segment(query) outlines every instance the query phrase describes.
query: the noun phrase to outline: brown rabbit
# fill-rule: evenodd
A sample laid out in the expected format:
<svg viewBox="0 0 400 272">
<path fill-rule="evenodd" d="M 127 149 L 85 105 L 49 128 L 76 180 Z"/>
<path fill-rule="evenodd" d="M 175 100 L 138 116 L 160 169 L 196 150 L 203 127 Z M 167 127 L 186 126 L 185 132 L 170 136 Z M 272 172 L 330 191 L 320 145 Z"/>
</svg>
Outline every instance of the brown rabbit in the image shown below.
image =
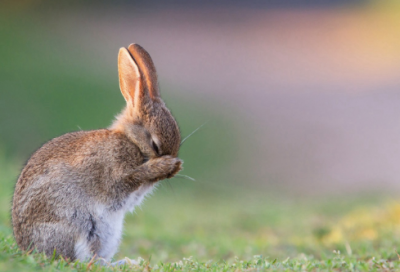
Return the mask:
<svg viewBox="0 0 400 272">
<path fill-rule="evenodd" d="M 24 250 L 35 249 L 51 256 L 53 252 L 71 260 L 78 259 L 85 262 L 95 256 L 109 261 L 116 252 L 120 241 L 124 216 L 127 211 L 132 211 L 154 187 L 157 181 L 173 177 L 181 168 L 181 161 L 177 157 L 180 144 L 180 133 L 176 121 L 160 97 L 158 88 L 156 71 L 150 55 L 139 45 L 131 44 L 128 49 L 122 47 L 119 52 L 118 63 L 120 89 L 127 103 L 126 107 L 109 128 L 91 131 L 82 131 L 65 134 L 52 140 L 45 144 L 33 154 L 22 171 L 16 185 L 13 199 L 12 220 L 14 235 L 19 247 Z"/>
</svg>

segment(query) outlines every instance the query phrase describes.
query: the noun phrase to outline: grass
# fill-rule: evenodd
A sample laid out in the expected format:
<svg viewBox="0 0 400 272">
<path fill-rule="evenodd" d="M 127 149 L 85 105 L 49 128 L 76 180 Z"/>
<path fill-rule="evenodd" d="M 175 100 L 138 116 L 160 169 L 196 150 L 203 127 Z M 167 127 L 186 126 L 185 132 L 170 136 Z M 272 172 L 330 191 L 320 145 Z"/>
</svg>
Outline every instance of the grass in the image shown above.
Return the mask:
<svg viewBox="0 0 400 272">
<path fill-rule="evenodd" d="M 139 261 L 138 265 L 110 268 L 89 263 L 69 262 L 61 258 L 48 258 L 42 254 L 33 252 L 22 252 L 17 248 L 12 233 L 9 213 L 11 197 L 19 163 L 10 161 L 2 154 L 0 160 L 0 271 L 151 271 L 245 271 L 255 269 L 274 271 L 393 271 L 400 269 L 398 252 L 400 243 L 400 203 L 377 196 L 361 197 L 354 199 L 348 197 L 310 200 L 271 196 L 267 197 L 265 193 L 237 188 L 224 188 L 196 184 L 191 187 L 181 186 L 182 180 L 170 180 L 172 189 L 164 182 L 152 197 L 132 215 L 127 214 L 122 245 L 115 259 L 130 258 Z"/>
</svg>

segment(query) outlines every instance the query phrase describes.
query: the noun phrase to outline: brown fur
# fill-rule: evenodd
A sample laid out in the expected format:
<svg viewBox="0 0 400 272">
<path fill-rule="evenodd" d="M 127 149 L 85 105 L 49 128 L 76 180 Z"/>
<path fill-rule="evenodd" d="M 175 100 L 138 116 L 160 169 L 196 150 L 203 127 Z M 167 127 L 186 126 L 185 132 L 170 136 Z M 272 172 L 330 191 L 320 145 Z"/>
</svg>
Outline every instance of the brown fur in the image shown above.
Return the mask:
<svg viewBox="0 0 400 272">
<path fill-rule="evenodd" d="M 181 168 L 181 161 L 177 158 L 180 142 L 179 127 L 159 95 L 156 72 L 149 54 L 139 45 L 130 45 L 128 50 L 121 47 L 118 63 L 121 91 L 127 103 L 126 107 L 109 129 L 69 133 L 49 141 L 33 154 L 19 176 L 13 197 L 12 220 L 14 233 L 17 243 L 23 251 L 33 248 L 52 256 L 54 250 L 72 261 L 76 258 L 74 248 L 76 242 L 82 235 L 87 238 L 92 254 L 101 257 L 99 251 L 102 245 L 101 235 L 96 234 L 96 216 L 94 212 L 96 204 L 103 205 L 110 213 L 119 211 L 125 204 L 129 196 L 143 184 L 152 183 L 174 176 Z"/>
</svg>

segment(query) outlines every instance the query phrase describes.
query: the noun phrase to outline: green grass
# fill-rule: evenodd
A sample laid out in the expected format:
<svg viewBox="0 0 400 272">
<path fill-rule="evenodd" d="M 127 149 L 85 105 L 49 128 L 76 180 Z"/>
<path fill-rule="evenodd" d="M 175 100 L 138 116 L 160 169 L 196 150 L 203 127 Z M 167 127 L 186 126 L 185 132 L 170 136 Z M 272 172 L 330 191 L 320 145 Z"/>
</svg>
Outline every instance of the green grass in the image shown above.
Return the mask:
<svg viewBox="0 0 400 272">
<path fill-rule="evenodd" d="M 252 268 L 274 271 L 394 271 L 400 268 L 400 263 L 398 255 L 400 236 L 400 204 L 381 197 L 368 197 L 353 199 L 348 197 L 310 200 L 271 196 L 267 197 L 266 193 L 235 188 L 222 188 L 208 185 L 208 192 L 201 183 L 190 187 L 181 186 L 184 181 L 173 179 L 169 181 L 172 189 L 164 181 L 159 189 L 133 215 L 127 214 L 122 245 L 115 259 L 127 258 L 138 260 L 140 264 L 118 268 L 109 268 L 92 264 L 75 262 L 71 263 L 59 258 L 48 258 L 41 254 L 33 252 L 22 252 L 17 248 L 12 233 L 9 214 L 11 197 L 19 163 L 10 161 L 2 154 L 0 160 L 0 271 L 144 271 L 192 271 L 246 271 Z"/>
</svg>

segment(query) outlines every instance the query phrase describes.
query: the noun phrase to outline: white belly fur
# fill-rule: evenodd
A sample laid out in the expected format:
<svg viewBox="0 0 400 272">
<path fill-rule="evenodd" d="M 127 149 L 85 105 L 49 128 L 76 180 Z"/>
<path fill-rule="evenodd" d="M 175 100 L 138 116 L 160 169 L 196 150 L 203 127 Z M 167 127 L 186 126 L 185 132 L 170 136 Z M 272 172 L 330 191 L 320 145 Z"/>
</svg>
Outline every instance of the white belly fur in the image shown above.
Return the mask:
<svg viewBox="0 0 400 272">
<path fill-rule="evenodd" d="M 108 261 L 112 258 L 117 251 L 121 239 L 124 217 L 126 212 L 133 212 L 134 208 L 142 203 L 146 195 L 152 192 L 155 184 L 142 184 L 138 189 L 129 196 L 123 208 L 115 212 L 110 212 L 103 204 L 98 204 L 95 211 L 96 217 L 102 219 L 97 224 L 97 228 L 100 240 L 101 240 L 101 248 L 97 254 L 97 256 L 103 258 Z M 88 242 L 83 238 L 78 240 L 75 247 L 76 258 L 82 261 L 91 259 Z"/>
</svg>

